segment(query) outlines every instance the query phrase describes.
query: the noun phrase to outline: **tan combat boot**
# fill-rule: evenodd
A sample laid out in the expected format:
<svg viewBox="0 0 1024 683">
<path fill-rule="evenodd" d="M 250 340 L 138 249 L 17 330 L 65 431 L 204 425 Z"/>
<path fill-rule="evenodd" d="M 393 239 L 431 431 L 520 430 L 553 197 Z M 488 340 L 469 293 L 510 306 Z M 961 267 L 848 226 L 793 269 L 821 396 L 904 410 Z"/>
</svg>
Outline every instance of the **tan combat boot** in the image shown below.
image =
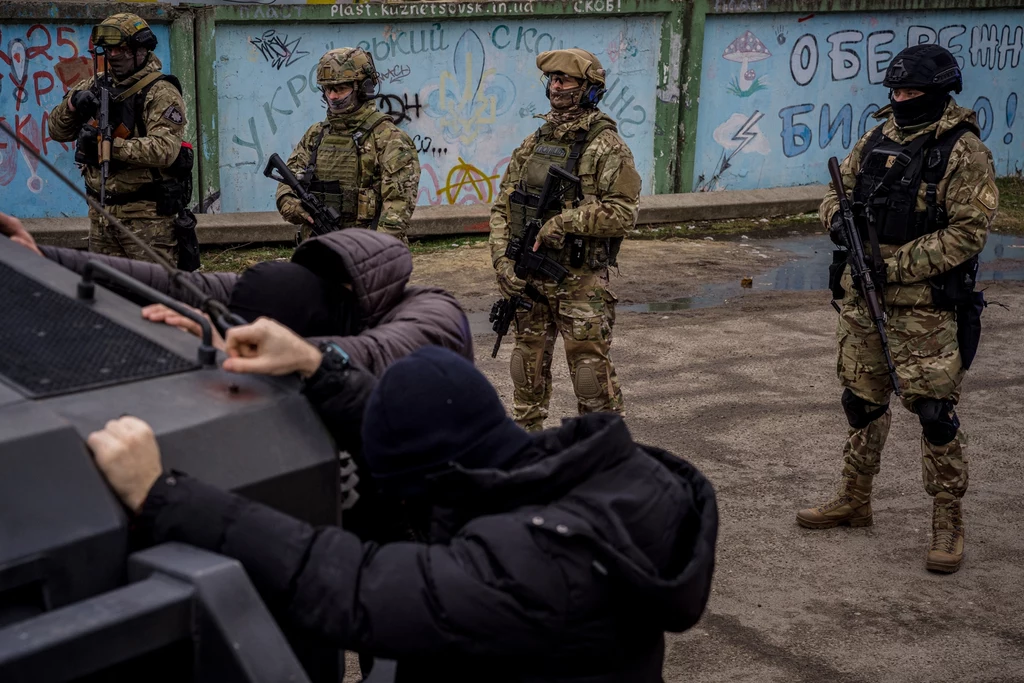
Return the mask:
<svg viewBox="0 0 1024 683">
<path fill-rule="evenodd" d="M 854 527 L 870 526 L 873 522 L 870 501 L 873 476 L 869 475 L 858 475 L 846 472 L 835 498 L 819 506 L 800 510 L 797 514 L 797 521 L 800 526 L 812 529 L 826 529 L 845 524 Z"/>
<path fill-rule="evenodd" d="M 961 505 L 961 501 L 946 493 L 941 493 L 935 496 L 933 503 L 932 542 L 926 558 L 926 569 L 936 572 L 947 573 L 954 573 L 960 568 L 964 551 L 964 532 Z"/>
</svg>

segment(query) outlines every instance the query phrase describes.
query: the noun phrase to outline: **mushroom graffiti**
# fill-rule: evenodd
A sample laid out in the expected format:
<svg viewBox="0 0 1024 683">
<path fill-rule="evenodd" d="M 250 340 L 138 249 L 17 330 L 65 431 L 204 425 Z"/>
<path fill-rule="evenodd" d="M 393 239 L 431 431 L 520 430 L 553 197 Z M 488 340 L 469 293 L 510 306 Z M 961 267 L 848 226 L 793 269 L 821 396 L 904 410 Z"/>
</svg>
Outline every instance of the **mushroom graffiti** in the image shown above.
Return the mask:
<svg viewBox="0 0 1024 683">
<path fill-rule="evenodd" d="M 729 44 L 722 55 L 724 59 L 740 63 L 740 77 L 734 87 L 735 94 L 742 95 L 751 94 L 762 87 L 754 69 L 749 67 L 749 63 L 763 60 L 768 58 L 772 55 L 763 42 L 748 30 Z M 752 91 L 751 86 L 755 84 L 759 85 Z"/>
</svg>

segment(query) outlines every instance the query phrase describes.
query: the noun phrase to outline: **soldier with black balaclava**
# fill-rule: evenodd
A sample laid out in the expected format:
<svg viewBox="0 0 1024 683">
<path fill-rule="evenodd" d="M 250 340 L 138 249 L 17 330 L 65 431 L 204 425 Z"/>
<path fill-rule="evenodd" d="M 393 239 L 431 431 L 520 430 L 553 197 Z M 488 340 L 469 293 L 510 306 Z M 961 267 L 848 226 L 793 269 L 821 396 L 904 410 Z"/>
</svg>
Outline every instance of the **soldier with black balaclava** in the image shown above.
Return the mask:
<svg viewBox="0 0 1024 683">
<path fill-rule="evenodd" d="M 983 297 L 974 289 L 980 254 L 999 201 L 992 155 L 981 141 L 975 112 L 958 105 L 949 92 L 962 92 L 962 78 L 957 60 L 948 50 L 936 45 L 914 45 L 900 52 L 889 65 L 883 84 L 890 89 L 890 104 L 874 115 L 883 123 L 864 135 L 840 166 L 845 192 L 851 192 L 857 225 L 884 294 L 887 333 L 904 404 L 920 420 L 923 485 L 933 500 L 932 540 L 925 562 L 928 570 L 949 573 L 959 570 L 964 551 L 964 526 L 961 500 L 968 485 L 967 440 L 955 408 L 961 397 L 961 383 L 978 347 Z M 842 403 L 850 428 L 844 451 L 842 482 L 837 496 L 822 505 L 799 511 L 796 521 L 804 527 L 819 529 L 838 525 L 865 526 L 872 525 L 871 490 L 890 425 L 889 399 L 893 389 L 877 331 L 847 268 L 834 268 L 832 294 L 843 297 L 838 329 L 838 375 L 843 388 Z M 819 212 L 834 242 L 846 248 L 835 191 L 830 186 Z"/>
</svg>

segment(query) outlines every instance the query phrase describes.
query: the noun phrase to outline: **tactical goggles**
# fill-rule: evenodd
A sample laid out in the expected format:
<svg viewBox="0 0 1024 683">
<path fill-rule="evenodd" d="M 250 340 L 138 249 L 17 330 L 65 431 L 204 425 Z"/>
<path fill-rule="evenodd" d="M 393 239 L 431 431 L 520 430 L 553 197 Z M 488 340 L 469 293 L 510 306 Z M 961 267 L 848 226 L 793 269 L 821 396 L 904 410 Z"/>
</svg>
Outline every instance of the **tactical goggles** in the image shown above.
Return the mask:
<svg viewBox="0 0 1024 683">
<path fill-rule="evenodd" d="M 91 40 L 95 48 L 107 48 L 120 47 L 127 44 L 129 37 L 118 26 L 110 25 L 97 25 L 92 28 Z"/>
</svg>

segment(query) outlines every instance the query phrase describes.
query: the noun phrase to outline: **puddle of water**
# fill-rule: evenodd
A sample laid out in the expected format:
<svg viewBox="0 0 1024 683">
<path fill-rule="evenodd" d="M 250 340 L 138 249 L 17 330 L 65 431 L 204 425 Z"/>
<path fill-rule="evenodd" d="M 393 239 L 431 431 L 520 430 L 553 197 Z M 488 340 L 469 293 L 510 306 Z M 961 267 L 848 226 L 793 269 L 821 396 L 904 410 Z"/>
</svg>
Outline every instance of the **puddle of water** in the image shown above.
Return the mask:
<svg viewBox="0 0 1024 683">
<path fill-rule="evenodd" d="M 658 302 L 619 305 L 618 310 L 654 313 L 717 306 L 739 297 L 752 290 L 791 291 L 827 290 L 828 268 L 831 262 L 833 246 L 826 235 L 808 237 L 744 241 L 752 247 L 768 247 L 779 248 L 792 253 L 797 258 L 754 277 L 750 288 L 743 288 L 739 281 L 703 285 L 697 295 Z M 990 233 L 980 260 L 979 281 L 1024 280 L 1024 238 L 1012 235 Z M 998 264 L 996 269 L 984 265 L 1003 259 L 1020 260 L 1020 268 L 1006 263 Z"/>
<path fill-rule="evenodd" d="M 825 235 L 818 236 L 742 241 L 752 248 L 779 248 L 793 254 L 796 258 L 754 277 L 751 288 L 743 288 L 738 281 L 703 285 L 695 296 L 656 302 L 620 305 L 616 308 L 621 311 L 655 313 L 717 306 L 755 290 L 794 291 L 827 290 L 827 277 L 833 246 Z M 981 257 L 978 281 L 1024 281 L 1024 237 L 995 233 L 990 233 Z M 492 334 L 487 311 L 468 313 L 471 329 L 474 335 Z M 1020 261 L 1019 268 L 1008 262 L 997 263 L 995 268 L 985 266 L 1004 259 Z M 512 342 L 510 334 L 505 343 Z"/>
</svg>

